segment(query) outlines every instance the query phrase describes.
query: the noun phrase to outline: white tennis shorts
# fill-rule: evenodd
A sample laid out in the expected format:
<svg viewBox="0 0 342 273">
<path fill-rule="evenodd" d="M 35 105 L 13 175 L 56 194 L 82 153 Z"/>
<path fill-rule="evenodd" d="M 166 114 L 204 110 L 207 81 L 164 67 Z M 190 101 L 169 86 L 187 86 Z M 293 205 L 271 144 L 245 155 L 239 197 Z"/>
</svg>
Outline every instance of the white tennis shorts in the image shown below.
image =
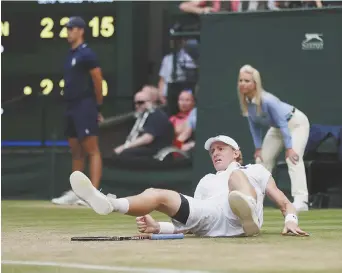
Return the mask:
<svg viewBox="0 0 342 273">
<path fill-rule="evenodd" d="M 244 232 L 238 218 L 232 211 L 229 205 L 228 196 L 225 194 L 220 197 L 213 200 L 205 200 L 195 199 L 189 196 L 183 195 L 189 202 L 190 211 L 188 219 L 185 225 L 182 224 L 176 220 L 172 219 L 172 221 L 175 226 L 177 231 L 185 230 L 189 230 L 195 234 L 199 236 L 208 236 L 212 237 L 225 236 L 237 236 L 243 234 Z"/>
</svg>

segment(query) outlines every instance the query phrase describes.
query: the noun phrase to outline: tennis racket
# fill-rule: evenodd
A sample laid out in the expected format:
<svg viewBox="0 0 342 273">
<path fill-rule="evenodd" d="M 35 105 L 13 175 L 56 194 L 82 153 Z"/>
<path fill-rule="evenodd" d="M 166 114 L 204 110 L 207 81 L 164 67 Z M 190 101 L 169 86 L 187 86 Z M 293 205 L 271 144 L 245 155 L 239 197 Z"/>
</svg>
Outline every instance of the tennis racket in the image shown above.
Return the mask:
<svg viewBox="0 0 342 273">
<path fill-rule="evenodd" d="M 125 236 L 93 236 L 73 237 L 72 236 L 71 241 L 117 241 L 136 240 L 164 240 L 179 239 L 183 239 L 185 234 L 142 234 L 141 235 Z"/>
</svg>

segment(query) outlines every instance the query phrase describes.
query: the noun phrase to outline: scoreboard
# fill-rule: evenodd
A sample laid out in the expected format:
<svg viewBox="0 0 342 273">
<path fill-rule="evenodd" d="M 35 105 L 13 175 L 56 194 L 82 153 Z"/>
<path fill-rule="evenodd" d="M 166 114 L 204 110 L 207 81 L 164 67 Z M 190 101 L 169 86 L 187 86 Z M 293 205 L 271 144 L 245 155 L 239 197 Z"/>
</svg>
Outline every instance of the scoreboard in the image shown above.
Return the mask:
<svg viewBox="0 0 342 273">
<path fill-rule="evenodd" d="M 64 0 L 62 1 L 1 1 L 1 98 L 3 111 L 2 118 L 2 140 L 37 140 L 43 134 L 49 135 L 53 132 L 57 133 L 57 138 L 63 139 L 63 94 L 64 83 L 63 76 L 63 65 L 69 49 L 69 45 L 67 41 L 67 31 L 65 26 L 71 16 L 80 16 L 86 21 L 85 38 L 86 42 L 98 56 L 104 78 L 102 83 L 104 100 L 104 109 L 114 101 L 117 79 L 117 29 L 116 10 L 118 2 L 102 0 L 94 1 Z M 46 128 L 41 128 L 44 121 Z"/>
<path fill-rule="evenodd" d="M 65 25 L 71 16 L 79 15 L 87 22 L 86 36 L 86 42 L 97 54 L 104 74 L 103 89 L 103 96 L 115 95 L 111 91 L 115 86 L 115 63 L 116 50 L 115 45 L 116 37 L 115 28 L 116 24 L 115 7 L 115 2 L 101 1 L 44 1 L 32 2 L 2 1 L 1 27 L 2 65 L 2 103 L 21 95 L 47 95 L 63 96 L 64 79 L 62 79 L 63 73 L 63 65 L 69 46 L 66 39 L 67 33 Z"/>
</svg>

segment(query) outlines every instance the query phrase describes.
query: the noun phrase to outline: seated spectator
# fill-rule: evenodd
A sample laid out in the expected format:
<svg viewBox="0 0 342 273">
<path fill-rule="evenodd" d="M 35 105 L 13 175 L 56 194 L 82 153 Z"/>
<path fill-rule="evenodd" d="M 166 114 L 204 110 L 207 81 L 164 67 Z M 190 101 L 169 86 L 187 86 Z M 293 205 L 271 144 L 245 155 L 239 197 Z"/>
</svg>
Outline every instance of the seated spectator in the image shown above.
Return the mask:
<svg viewBox="0 0 342 273">
<path fill-rule="evenodd" d="M 195 147 L 195 141 L 191 138 L 194 134 L 196 129 L 197 119 L 197 108 L 193 108 L 189 114 L 187 120 L 183 125 L 179 134 L 175 142 L 175 146 L 182 150 L 183 151 L 188 151 Z"/>
<path fill-rule="evenodd" d="M 330 1 L 322 1 L 318 0 L 312 1 L 305 0 L 307 1 L 284 1 L 268 0 L 268 9 L 272 10 L 276 10 L 292 8 L 322 8 L 323 6 L 327 6 L 327 2 L 332 2 Z"/>
<path fill-rule="evenodd" d="M 146 92 L 150 94 L 151 96 L 151 100 L 152 104 L 157 105 L 159 105 L 160 101 L 159 97 L 159 93 L 158 89 L 154 86 L 150 85 L 145 85 L 141 90 L 142 92 Z"/>
<path fill-rule="evenodd" d="M 342 1 L 322 1 L 322 5 L 325 7 L 341 7 L 342 5 Z"/>
<path fill-rule="evenodd" d="M 168 146 L 171 146 L 174 133 L 173 127 L 164 111 L 156 107 L 156 106 L 152 101 L 152 92 L 139 91 L 135 96 L 134 101 L 136 112 L 137 119 L 130 133 L 127 138 L 125 143 L 115 148 L 114 151 L 116 155 L 134 157 L 140 157 L 145 156 L 152 157 L 161 149 Z"/>
<path fill-rule="evenodd" d="M 175 134 L 176 139 L 181 132 L 188 117 L 192 109 L 194 108 L 195 104 L 194 96 L 193 95 L 192 90 L 183 90 L 180 94 L 178 100 L 178 106 L 179 112 L 176 114 L 170 117 L 170 121 L 173 126 Z"/>
<path fill-rule="evenodd" d="M 212 1 L 188 1 L 181 3 L 179 7 L 183 12 L 197 14 L 202 14 L 214 12 L 225 11 L 238 11 L 239 9 L 239 1 L 228 1 L 214 0 Z"/>
</svg>

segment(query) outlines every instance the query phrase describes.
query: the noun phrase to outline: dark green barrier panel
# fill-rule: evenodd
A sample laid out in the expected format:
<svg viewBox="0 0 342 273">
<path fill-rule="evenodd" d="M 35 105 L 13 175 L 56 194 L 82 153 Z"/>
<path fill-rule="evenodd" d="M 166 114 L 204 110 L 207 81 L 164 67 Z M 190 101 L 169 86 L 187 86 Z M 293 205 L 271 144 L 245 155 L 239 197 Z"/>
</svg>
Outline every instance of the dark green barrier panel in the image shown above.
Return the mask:
<svg viewBox="0 0 342 273">
<path fill-rule="evenodd" d="M 13 149 L 9 148 L 2 151 L 2 164 L 1 168 L 2 174 L 2 198 L 39 199 L 49 199 L 60 195 L 65 191 L 70 189 L 69 177 L 71 173 L 71 154 L 65 149 L 57 149 L 52 148 L 48 149 Z M 191 181 L 192 167 L 187 165 L 166 168 L 165 166 L 154 167 L 146 169 L 138 168 L 128 164 L 124 167 L 119 164 L 108 163 L 108 160 L 103 160 L 104 165 L 101 183 L 101 187 L 105 193 L 111 192 L 121 197 L 137 194 L 150 187 L 157 188 L 165 188 L 178 191 L 189 195 L 193 195 Z M 157 161 L 155 164 L 162 163 Z M 88 170 L 84 171 L 89 174 Z"/>
<path fill-rule="evenodd" d="M 202 17 L 200 89 L 198 97 L 198 132 L 196 137 L 197 143 L 195 160 L 194 185 L 205 173 L 213 171 L 207 152 L 203 148 L 204 141 L 210 136 L 225 133 L 236 139 L 242 148 L 246 163 L 252 163 L 254 148 L 248 126 L 247 120 L 240 115 L 236 86 L 239 68 L 245 64 L 250 64 L 256 67 L 260 71 L 265 89 L 291 104 L 306 113 L 311 123 L 338 125 L 342 125 L 342 30 L 342 9 L 326 9 L 322 10 L 309 10 L 274 12 L 223 14 L 206 15 Z M 318 34 L 322 41 L 313 39 L 304 47 L 303 42 L 309 33 Z"/>
</svg>

